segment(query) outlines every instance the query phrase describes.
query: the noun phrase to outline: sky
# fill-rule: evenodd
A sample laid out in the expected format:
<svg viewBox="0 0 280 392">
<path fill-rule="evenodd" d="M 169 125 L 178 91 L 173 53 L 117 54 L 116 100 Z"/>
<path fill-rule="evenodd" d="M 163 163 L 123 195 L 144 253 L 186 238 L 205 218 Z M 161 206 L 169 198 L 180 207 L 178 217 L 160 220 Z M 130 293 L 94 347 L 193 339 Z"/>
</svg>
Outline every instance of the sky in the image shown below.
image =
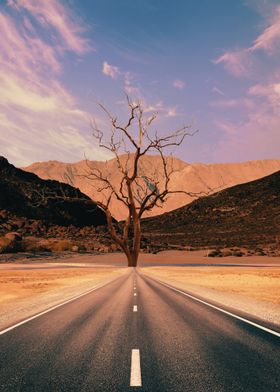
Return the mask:
<svg viewBox="0 0 280 392">
<path fill-rule="evenodd" d="M 125 94 L 140 100 L 146 113 L 157 112 L 156 128 L 159 133 L 175 130 L 186 124 L 199 132 L 187 138 L 174 154 L 187 162 L 215 163 L 280 158 L 280 0 L 85 0 L 0 0 L 0 153 L 17 166 L 24 166 L 39 161 L 55 160 L 73 162 L 87 158 L 97 160 L 110 159 L 109 153 L 99 147 L 92 136 L 91 122 L 94 117 L 100 126 L 107 130 L 106 120 L 98 108 L 98 102 L 103 104 L 122 121 L 126 120 Z"/>
</svg>

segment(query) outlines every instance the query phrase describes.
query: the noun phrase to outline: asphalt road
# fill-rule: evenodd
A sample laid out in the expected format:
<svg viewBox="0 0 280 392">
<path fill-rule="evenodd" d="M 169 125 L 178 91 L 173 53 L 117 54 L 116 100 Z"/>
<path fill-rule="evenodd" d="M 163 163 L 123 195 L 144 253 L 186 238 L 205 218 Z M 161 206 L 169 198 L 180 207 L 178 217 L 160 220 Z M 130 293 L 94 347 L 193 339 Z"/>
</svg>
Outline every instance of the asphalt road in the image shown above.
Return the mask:
<svg viewBox="0 0 280 392">
<path fill-rule="evenodd" d="M 139 390 L 156 392 L 221 391 L 267 392 L 280 390 L 280 338 L 196 301 L 170 289 L 153 280 L 135 272 L 131 272 L 107 285 L 0 335 L 0 391 L 16 392 L 21 391 L 52 392 L 73 391 L 95 391 L 106 392 Z"/>
</svg>

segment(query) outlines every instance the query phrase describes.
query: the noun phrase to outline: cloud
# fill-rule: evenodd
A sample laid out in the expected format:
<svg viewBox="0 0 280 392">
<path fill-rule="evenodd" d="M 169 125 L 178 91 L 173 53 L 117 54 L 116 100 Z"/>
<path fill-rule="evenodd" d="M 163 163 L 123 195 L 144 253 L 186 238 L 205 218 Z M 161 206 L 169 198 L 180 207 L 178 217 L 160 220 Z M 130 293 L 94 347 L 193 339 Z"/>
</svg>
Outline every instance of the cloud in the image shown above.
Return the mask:
<svg viewBox="0 0 280 392">
<path fill-rule="evenodd" d="M 124 89 L 125 93 L 129 95 L 129 96 L 133 96 L 137 98 L 140 98 L 142 94 L 141 91 L 141 87 L 136 84 L 134 75 L 130 72 L 128 71 L 124 73 L 123 72 L 124 78 Z"/>
<path fill-rule="evenodd" d="M 229 161 L 260 159 L 261 156 L 263 159 L 276 158 L 280 158 L 279 154 L 280 136 L 279 130 L 280 122 L 279 116 L 270 117 L 265 110 L 260 113 L 255 113 L 246 121 L 239 124 L 220 124 L 220 128 L 225 132 L 218 143 L 212 157 L 216 160 Z"/>
<path fill-rule="evenodd" d="M 145 112 L 148 113 L 157 113 L 164 116 L 165 117 L 175 117 L 183 115 L 182 113 L 179 113 L 176 107 L 171 107 L 164 105 L 162 101 L 160 101 L 154 104 L 147 104 L 147 102 L 142 100 L 142 104 Z"/>
<path fill-rule="evenodd" d="M 253 51 L 260 49 L 261 49 L 267 52 L 272 52 L 275 48 L 280 47 L 279 43 L 280 39 L 280 6 L 277 6 L 273 15 L 270 22 L 269 26 L 257 37 L 252 46 L 251 49 Z"/>
<path fill-rule="evenodd" d="M 0 105 L 7 106 L 14 105 L 21 108 L 31 111 L 38 112 L 49 112 L 57 110 L 59 106 L 59 98 L 55 92 L 50 90 L 47 94 L 39 88 L 32 86 L 28 86 L 28 81 L 27 84 L 24 80 L 6 72 L 2 72 L 0 76 L 1 95 L 0 96 Z"/>
<path fill-rule="evenodd" d="M 255 107 L 254 103 L 251 99 L 245 98 L 242 98 L 238 99 L 226 99 L 216 100 L 209 103 L 209 106 L 219 108 L 241 108 L 252 109 Z"/>
<path fill-rule="evenodd" d="M 178 112 L 177 108 L 164 105 L 162 101 L 159 101 L 153 104 L 149 103 L 145 93 L 143 93 L 143 89 L 141 87 L 137 82 L 136 77 L 132 72 L 128 71 L 124 71 L 117 67 L 104 62 L 103 65 L 103 73 L 113 79 L 120 77 L 122 80 L 124 92 L 128 95 L 131 100 L 136 102 L 140 101 L 145 113 L 156 113 L 160 116 L 165 117 L 176 117 L 184 114 Z M 122 106 L 127 107 L 127 101 L 120 100 L 115 103 Z M 181 83 L 181 87 L 184 82 L 178 80 L 176 81 Z"/>
<path fill-rule="evenodd" d="M 280 82 L 268 84 L 256 84 L 248 89 L 249 102 L 252 102 L 247 108 L 247 112 L 245 118 L 241 120 L 231 121 L 220 119 L 215 121 L 215 125 L 223 132 L 219 141 L 213 154 L 213 158 L 216 159 L 229 161 L 244 160 L 244 156 L 248 159 L 270 158 L 274 157 L 279 159 L 280 131 Z"/>
<path fill-rule="evenodd" d="M 89 157 L 106 158 L 92 142 L 90 135 L 90 115 L 81 109 L 73 96 L 68 92 L 59 79 L 60 75 L 63 71 L 63 55 L 66 50 L 78 55 L 84 54 L 89 48 L 89 44 L 81 35 L 84 30 L 71 11 L 59 1 L 53 1 L 9 0 L 5 9 L 0 7 L 0 114 L 0 136 L 1 154 L 5 155 L 14 163 L 20 166 L 44 159 L 57 159 L 69 161 L 82 159 L 85 152 Z"/>
<path fill-rule="evenodd" d="M 260 109 L 260 107 L 265 108 L 267 113 L 270 112 L 271 116 L 274 116 L 280 119 L 280 83 L 272 83 L 270 84 L 257 84 L 249 88 L 248 94 L 258 99 L 258 112 Z M 280 128 L 280 120 L 279 122 L 279 130 Z"/>
<path fill-rule="evenodd" d="M 102 70 L 103 74 L 112 78 L 112 79 L 116 79 L 121 73 L 118 67 L 109 64 L 105 61 L 103 64 L 103 68 Z"/>
<path fill-rule="evenodd" d="M 82 34 L 85 30 L 82 24 L 61 1 L 57 0 L 40 1 L 36 0 L 9 0 L 8 4 L 15 9 L 19 11 L 24 10 L 28 12 L 44 29 L 52 29 L 59 41 L 62 49 L 72 51 L 78 54 L 83 54 L 91 49 L 88 40 L 83 37 Z"/>
<path fill-rule="evenodd" d="M 117 79 L 118 77 L 122 77 L 123 83 L 123 88 L 126 94 L 130 96 L 136 96 L 136 98 L 139 98 L 141 94 L 140 88 L 139 87 L 135 85 L 135 79 L 133 75 L 130 71 L 122 71 L 119 67 L 108 64 L 109 63 L 105 61 L 103 64 L 103 68 L 102 70 L 103 74 L 112 78 L 113 79 Z"/>
<path fill-rule="evenodd" d="M 250 52 L 247 48 L 243 50 L 231 51 L 226 52 L 222 55 L 216 59 L 212 61 L 215 64 L 220 64 L 222 63 L 227 71 L 228 71 L 235 76 L 238 77 L 248 76 L 250 74 L 250 70 L 252 66 L 252 61 L 251 57 Z"/>
<path fill-rule="evenodd" d="M 183 80 L 177 79 L 175 80 L 174 80 L 172 84 L 174 88 L 182 90 L 180 89 L 183 89 L 185 86 L 185 82 Z"/>
<path fill-rule="evenodd" d="M 217 87 L 215 85 L 212 89 L 212 92 L 215 93 L 220 94 L 218 95 L 224 96 L 225 95 L 223 91 Z"/>
<path fill-rule="evenodd" d="M 268 20 L 268 25 L 260 35 L 253 41 L 252 45 L 247 48 L 239 50 L 231 51 L 227 51 L 216 59 L 212 61 L 215 64 L 224 64 L 225 69 L 237 77 L 242 77 L 250 75 L 251 70 L 253 63 L 253 55 L 256 51 L 261 50 L 267 54 L 271 54 L 275 52 L 275 50 L 280 48 L 280 6 L 275 7 L 273 16 Z"/>
<path fill-rule="evenodd" d="M 29 79 L 34 80 L 39 72 L 49 71 L 58 73 L 61 69 L 61 65 L 53 48 L 44 41 L 29 35 L 25 28 L 19 28 L 23 26 L 18 26 L 9 15 L 0 12 L 0 24 L 1 40 L 0 44 L 1 54 L 1 62 L 0 67 L 5 70 L 9 69 L 18 74 L 23 75 Z"/>
</svg>

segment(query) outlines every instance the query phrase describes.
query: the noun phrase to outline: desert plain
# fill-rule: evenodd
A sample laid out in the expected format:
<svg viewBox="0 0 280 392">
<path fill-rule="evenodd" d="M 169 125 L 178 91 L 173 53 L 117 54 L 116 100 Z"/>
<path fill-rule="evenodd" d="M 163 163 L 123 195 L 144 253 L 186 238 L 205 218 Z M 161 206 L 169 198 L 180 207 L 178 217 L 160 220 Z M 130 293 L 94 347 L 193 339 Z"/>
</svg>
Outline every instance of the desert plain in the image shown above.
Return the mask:
<svg viewBox="0 0 280 392">
<path fill-rule="evenodd" d="M 172 285 L 187 292 L 214 303 L 242 313 L 248 314 L 252 317 L 280 326 L 280 257 L 257 256 L 253 257 L 227 257 L 213 258 L 207 257 L 207 250 L 190 252 L 184 251 L 166 251 L 155 254 L 140 254 L 138 270 L 146 275 Z M 24 257 L 14 259 L 2 259 L 0 265 L 0 329 L 6 328 L 10 325 L 72 298 L 85 292 L 99 285 L 104 284 L 130 271 L 125 266 L 125 256 L 121 253 L 99 255 L 62 255 L 50 258 L 28 259 Z"/>
</svg>

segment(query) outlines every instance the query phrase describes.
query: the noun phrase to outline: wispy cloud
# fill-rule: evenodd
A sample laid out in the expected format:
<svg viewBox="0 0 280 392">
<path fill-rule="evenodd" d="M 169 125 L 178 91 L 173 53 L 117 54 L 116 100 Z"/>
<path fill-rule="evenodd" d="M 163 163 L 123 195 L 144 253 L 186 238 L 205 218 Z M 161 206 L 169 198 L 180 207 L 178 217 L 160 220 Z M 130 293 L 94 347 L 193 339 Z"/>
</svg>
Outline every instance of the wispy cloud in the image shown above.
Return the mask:
<svg viewBox="0 0 280 392">
<path fill-rule="evenodd" d="M 109 63 L 105 61 L 104 63 L 103 61 L 103 66 L 102 73 L 107 76 L 113 79 L 116 79 L 121 73 L 119 67 L 108 64 Z"/>
<path fill-rule="evenodd" d="M 252 61 L 250 52 L 247 48 L 243 50 L 231 51 L 226 52 L 222 55 L 213 61 L 214 64 L 223 64 L 226 70 L 230 72 L 232 74 L 237 77 L 248 76 L 250 72 L 252 65 Z"/>
<path fill-rule="evenodd" d="M 258 37 L 253 41 L 251 46 L 238 50 L 231 51 L 227 51 L 216 59 L 212 61 L 215 64 L 223 64 L 226 70 L 238 77 L 242 77 L 250 75 L 251 70 L 253 62 L 252 56 L 256 51 L 261 50 L 266 53 L 270 54 L 274 53 L 278 49 L 280 49 L 280 7 L 279 5 L 275 7 L 274 14 L 270 17 L 268 21 L 268 25 Z"/>
<path fill-rule="evenodd" d="M 276 48 L 280 49 L 280 43 L 279 45 L 280 39 L 280 5 L 278 5 L 275 9 L 275 11 L 270 20 L 270 22 L 268 26 L 264 30 L 256 39 L 250 49 L 253 51 L 260 49 L 261 49 L 267 52 L 273 52 Z"/>
<path fill-rule="evenodd" d="M 215 86 L 212 88 L 212 92 L 222 96 L 226 95 L 225 94 L 222 90 Z"/>
<path fill-rule="evenodd" d="M 185 85 L 185 82 L 183 80 L 177 79 L 172 82 L 173 87 L 180 90 L 184 89 Z"/>
<path fill-rule="evenodd" d="M 243 120 L 230 121 L 222 119 L 216 120 L 215 125 L 224 132 L 221 137 L 214 154 L 214 159 L 234 160 L 237 160 L 245 156 L 249 159 L 256 159 L 260 156 L 268 158 L 279 157 L 280 133 L 280 83 L 274 83 L 270 84 L 256 84 L 248 89 L 248 94 L 249 98 L 246 98 L 250 104 L 247 108 L 247 114 Z"/>
<path fill-rule="evenodd" d="M 157 113 L 165 117 L 174 117 L 181 116 L 184 114 L 179 112 L 178 111 L 177 107 L 172 107 L 164 105 L 165 104 L 161 101 L 158 102 L 154 104 L 147 104 L 147 102 L 142 100 L 142 104 L 146 113 Z"/>
<path fill-rule="evenodd" d="M 91 145 L 89 133 L 89 114 L 80 109 L 78 103 L 62 84 L 59 77 L 63 70 L 62 59 L 65 51 L 70 51 L 78 55 L 85 54 L 90 48 L 88 41 L 82 36 L 84 29 L 81 23 L 63 3 L 58 1 L 9 0 L 6 6 L 0 8 L 0 114 L 0 138 L 1 152 L 18 165 L 25 165 L 37 160 L 47 159 L 76 160 L 82 159 L 84 152 L 90 153 Z M 101 158 L 98 149 L 93 149 L 94 153 Z"/>
<path fill-rule="evenodd" d="M 135 84 L 135 79 L 133 74 L 129 71 L 124 71 L 120 69 L 120 67 L 113 65 L 109 64 L 106 60 L 103 63 L 102 73 L 112 79 L 116 79 L 120 77 L 122 78 L 122 80 L 123 86 L 122 86 L 125 93 L 132 97 L 133 95 L 137 98 L 139 98 L 141 94 L 140 88 Z"/>
<path fill-rule="evenodd" d="M 223 108 L 242 108 L 251 109 L 255 107 L 253 100 L 248 98 L 241 98 L 239 99 L 223 99 L 212 101 L 209 104 L 210 107 Z"/>
<path fill-rule="evenodd" d="M 45 29 L 50 29 L 57 39 L 61 49 L 73 51 L 78 54 L 83 54 L 89 50 L 90 50 L 90 46 L 89 41 L 82 36 L 82 34 L 85 30 L 84 26 L 78 19 L 61 1 L 53 0 L 44 1 L 40 0 L 9 0 L 8 5 L 18 11 L 25 10 L 29 13 L 30 17 L 32 17 Z"/>
<path fill-rule="evenodd" d="M 159 117 L 173 117 L 182 116 L 183 114 L 179 112 L 176 106 L 170 106 L 166 105 L 161 101 L 154 103 L 150 103 L 151 101 L 144 92 L 137 80 L 136 76 L 131 72 L 126 70 L 122 70 L 119 66 L 110 65 L 106 60 L 103 64 L 102 72 L 107 76 L 113 79 L 121 79 L 123 86 L 122 86 L 125 93 L 134 101 L 140 101 L 145 112 L 148 113 L 157 113 Z M 184 82 L 180 80 L 176 80 L 177 84 L 176 87 L 181 89 L 185 86 Z M 125 101 L 118 101 L 117 104 L 126 107 L 128 103 Z"/>
</svg>

